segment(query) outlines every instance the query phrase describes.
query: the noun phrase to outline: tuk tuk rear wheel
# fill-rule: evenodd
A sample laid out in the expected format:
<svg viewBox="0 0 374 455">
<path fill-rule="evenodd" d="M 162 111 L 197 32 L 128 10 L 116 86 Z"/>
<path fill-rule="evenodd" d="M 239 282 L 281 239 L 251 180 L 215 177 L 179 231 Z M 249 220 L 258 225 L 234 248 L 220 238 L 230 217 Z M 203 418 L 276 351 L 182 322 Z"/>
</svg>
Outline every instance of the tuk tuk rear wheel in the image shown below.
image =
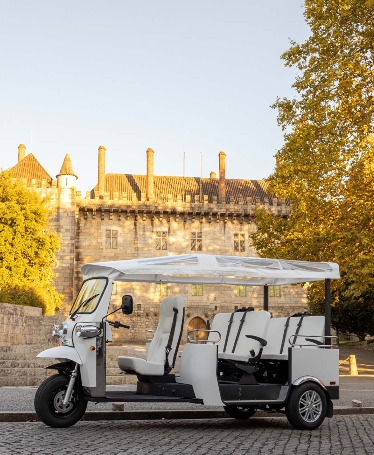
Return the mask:
<svg viewBox="0 0 374 455">
<path fill-rule="evenodd" d="M 247 419 L 251 417 L 255 414 L 256 410 L 253 406 L 241 406 L 231 405 L 228 405 L 224 406 L 224 408 L 225 412 L 231 417 L 239 420 L 243 420 Z"/>
<path fill-rule="evenodd" d="M 286 415 L 289 422 L 294 428 L 301 430 L 312 430 L 317 428 L 321 425 L 325 418 L 327 413 L 327 399 L 324 391 L 318 384 L 311 382 L 307 382 L 293 389 L 286 405 Z"/>
<path fill-rule="evenodd" d="M 58 428 L 62 428 L 71 426 L 78 422 L 83 416 L 86 410 L 87 402 L 84 398 L 81 386 L 76 382 L 72 395 L 71 402 L 66 405 L 63 404 L 63 399 L 65 395 L 69 381 L 69 378 L 61 374 L 57 374 L 46 378 L 37 390 L 34 401 L 35 411 L 42 422 L 51 427 Z"/>
</svg>

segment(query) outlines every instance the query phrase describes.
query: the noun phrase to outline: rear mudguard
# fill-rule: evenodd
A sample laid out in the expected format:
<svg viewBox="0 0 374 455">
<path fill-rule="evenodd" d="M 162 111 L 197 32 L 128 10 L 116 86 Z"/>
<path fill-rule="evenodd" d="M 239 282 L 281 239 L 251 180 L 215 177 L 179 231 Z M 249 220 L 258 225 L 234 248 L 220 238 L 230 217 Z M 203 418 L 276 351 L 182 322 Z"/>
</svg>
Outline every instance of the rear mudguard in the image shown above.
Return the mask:
<svg viewBox="0 0 374 455">
<path fill-rule="evenodd" d="M 58 347 L 51 348 L 41 352 L 36 357 L 42 358 L 46 358 L 65 359 L 70 360 L 81 365 L 83 364 L 82 360 L 77 351 L 74 347 L 60 346 L 56 346 Z"/>
</svg>

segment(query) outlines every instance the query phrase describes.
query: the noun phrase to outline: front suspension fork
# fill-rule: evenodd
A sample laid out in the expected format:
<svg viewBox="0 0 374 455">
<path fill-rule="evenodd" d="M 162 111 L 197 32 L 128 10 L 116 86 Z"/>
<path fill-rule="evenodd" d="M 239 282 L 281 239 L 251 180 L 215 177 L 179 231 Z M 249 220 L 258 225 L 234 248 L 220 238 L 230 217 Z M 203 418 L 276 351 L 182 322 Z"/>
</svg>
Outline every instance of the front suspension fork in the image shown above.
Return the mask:
<svg viewBox="0 0 374 455">
<path fill-rule="evenodd" d="M 76 363 L 71 375 L 66 392 L 66 393 L 63 400 L 63 405 L 67 405 L 71 400 L 72 395 L 75 382 L 78 375 L 78 363 Z"/>
</svg>

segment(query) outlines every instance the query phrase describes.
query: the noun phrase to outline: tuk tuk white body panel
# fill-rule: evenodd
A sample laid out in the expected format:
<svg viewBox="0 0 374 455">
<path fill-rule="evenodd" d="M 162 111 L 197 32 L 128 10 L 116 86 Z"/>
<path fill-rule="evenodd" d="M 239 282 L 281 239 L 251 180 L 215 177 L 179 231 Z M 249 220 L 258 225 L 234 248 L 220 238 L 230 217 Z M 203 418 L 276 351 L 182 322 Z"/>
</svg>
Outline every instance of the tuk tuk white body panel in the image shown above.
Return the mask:
<svg viewBox="0 0 374 455">
<path fill-rule="evenodd" d="M 202 399 L 205 405 L 218 406 L 223 406 L 219 390 L 216 373 L 217 365 L 217 357 L 218 353 L 216 345 L 208 345 L 187 343 L 184 347 L 181 357 L 180 372 L 180 376 L 175 378 L 178 383 L 190 384 L 193 387 L 196 397 Z"/>
<path fill-rule="evenodd" d="M 83 363 L 76 349 L 72 347 L 62 346 L 58 346 L 56 347 L 50 348 L 46 350 L 39 353 L 37 357 L 41 358 L 64 359 L 70 360 L 81 365 Z"/>
<path fill-rule="evenodd" d="M 339 384 L 339 349 L 326 349 L 315 347 L 304 347 L 302 348 L 289 348 L 289 356 L 291 363 L 291 375 L 290 382 L 293 383 L 298 379 L 304 376 L 312 376 L 318 378 L 326 387 L 331 385 L 338 386 Z"/>
</svg>

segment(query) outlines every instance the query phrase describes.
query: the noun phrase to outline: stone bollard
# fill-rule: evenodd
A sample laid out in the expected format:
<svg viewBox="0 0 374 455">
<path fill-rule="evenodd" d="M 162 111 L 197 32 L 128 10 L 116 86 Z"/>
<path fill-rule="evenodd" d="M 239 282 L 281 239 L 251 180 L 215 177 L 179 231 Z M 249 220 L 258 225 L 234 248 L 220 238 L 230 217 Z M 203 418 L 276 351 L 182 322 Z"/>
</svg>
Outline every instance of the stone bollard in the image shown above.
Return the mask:
<svg viewBox="0 0 374 455">
<path fill-rule="evenodd" d="M 358 375 L 358 371 L 357 366 L 356 359 L 355 355 L 350 355 L 349 358 L 349 375 L 356 376 Z"/>
</svg>

